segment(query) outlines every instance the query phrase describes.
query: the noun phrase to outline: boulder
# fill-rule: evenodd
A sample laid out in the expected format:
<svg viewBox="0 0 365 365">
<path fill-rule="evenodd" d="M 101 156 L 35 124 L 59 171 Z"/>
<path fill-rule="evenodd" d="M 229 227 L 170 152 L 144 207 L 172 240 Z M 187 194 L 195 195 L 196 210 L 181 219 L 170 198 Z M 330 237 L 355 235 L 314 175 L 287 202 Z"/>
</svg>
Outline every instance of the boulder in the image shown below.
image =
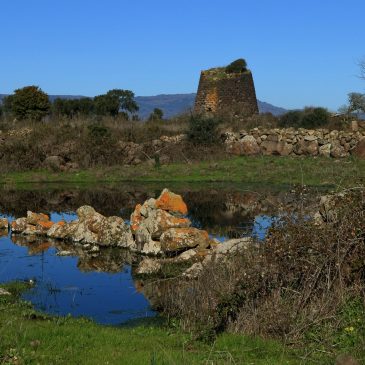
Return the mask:
<svg viewBox="0 0 365 365">
<path fill-rule="evenodd" d="M 331 145 L 332 144 L 328 143 L 326 144 L 325 144 L 319 147 L 319 155 L 325 157 L 330 157 L 331 153 Z"/>
<path fill-rule="evenodd" d="M 186 215 L 188 211 L 187 207 L 181 196 L 172 192 L 171 193 L 168 189 L 164 189 L 159 197 L 156 201 L 155 204 L 157 209 L 158 208 L 167 211 L 173 214 L 179 214 Z"/>
<path fill-rule="evenodd" d="M 236 155 L 247 155 L 247 156 L 260 154 L 260 148 L 255 138 L 251 135 L 245 135 L 243 138 L 238 141 L 234 141 L 227 143 L 227 147 L 226 148 L 227 152 Z"/>
<path fill-rule="evenodd" d="M 262 142 L 260 146 L 263 154 L 266 155 L 276 155 L 287 156 L 291 154 L 293 150 L 293 146 L 290 144 L 284 141 L 278 141 L 266 140 Z"/>
<path fill-rule="evenodd" d="M 11 226 L 12 232 L 16 233 L 20 233 L 24 231 L 27 227 L 28 221 L 27 223 L 27 218 L 26 218 L 22 217 L 24 218 L 19 218 L 15 220 L 11 223 Z"/>
<path fill-rule="evenodd" d="M 164 252 L 175 252 L 187 249 L 196 247 L 205 248 L 209 247 L 210 243 L 209 235 L 206 231 L 195 228 L 171 228 L 162 234 L 160 239 L 161 247 Z"/>
<path fill-rule="evenodd" d="M 344 147 L 340 144 L 340 142 L 336 140 L 334 140 L 331 144 L 331 151 L 330 155 L 335 158 L 340 158 L 347 157 L 349 154 L 345 151 Z"/>
<path fill-rule="evenodd" d="M 9 223 L 7 218 L 0 218 L 0 230 L 5 230 L 7 231 L 9 227 Z"/>
<path fill-rule="evenodd" d="M 301 139 L 303 140 L 298 141 L 294 148 L 294 152 L 298 155 L 305 155 L 314 156 L 318 155 L 319 148 L 317 139 L 313 140 L 307 140 Z"/>
<path fill-rule="evenodd" d="M 41 222 L 49 222 L 49 216 L 45 214 L 41 213 L 36 213 L 29 211 L 27 211 L 27 223 L 29 224 L 36 225 Z"/>
<path fill-rule="evenodd" d="M 143 220 L 139 225 L 145 227 L 150 234 L 152 239 L 158 239 L 161 237 L 162 233 L 171 228 L 186 228 L 190 227 L 191 223 L 189 219 L 185 218 L 176 217 L 165 211 L 160 209 L 157 209 L 150 212 L 147 218 Z"/>
</svg>

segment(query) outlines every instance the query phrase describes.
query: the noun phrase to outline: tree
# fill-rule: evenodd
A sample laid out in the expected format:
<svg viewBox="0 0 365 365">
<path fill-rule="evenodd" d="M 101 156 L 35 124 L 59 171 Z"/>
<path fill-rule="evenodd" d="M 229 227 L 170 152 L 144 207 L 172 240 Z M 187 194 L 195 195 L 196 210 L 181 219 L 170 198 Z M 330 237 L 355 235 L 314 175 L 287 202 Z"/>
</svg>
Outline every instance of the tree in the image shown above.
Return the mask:
<svg viewBox="0 0 365 365">
<path fill-rule="evenodd" d="M 4 101 L 4 106 L 6 110 L 12 112 L 15 117 L 20 120 L 28 119 L 38 121 L 48 114 L 51 106 L 49 99 L 47 94 L 42 91 L 38 86 L 27 86 L 20 89 L 15 90 L 13 95 L 6 97 Z"/>
<path fill-rule="evenodd" d="M 114 89 L 109 91 L 105 94 L 97 96 L 94 99 L 95 112 L 99 115 L 105 115 L 116 116 L 121 111 L 125 111 L 131 113 L 138 112 L 139 108 L 134 99 L 134 94 L 131 90 Z"/>
<path fill-rule="evenodd" d="M 52 106 L 52 110 L 55 115 L 59 117 L 61 116 L 65 116 L 69 118 L 72 118 L 79 115 L 83 116 L 87 116 L 93 113 L 94 106 L 94 102 L 92 98 L 86 98 L 72 99 L 67 99 L 59 98 L 55 99 Z"/>
<path fill-rule="evenodd" d="M 247 62 L 243 59 L 238 59 L 234 61 L 229 65 L 225 68 L 226 73 L 241 73 L 246 71 L 247 69 Z"/>
<path fill-rule="evenodd" d="M 361 112 L 365 112 L 365 95 L 360 93 L 356 93 L 352 92 L 354 93 L 349 93 L 348 96 L 349 108 L 350 112 L 354 112 L 358 113 Z"/>
<path fill-rule="evenodd" d="M 148 119 L 148 120 L 152 121 L 153 120 L 162 120 L 163 118 L 163 111 L 159 108 L 154 108 L 153 112 L 150 115 Z"/>
</svg>

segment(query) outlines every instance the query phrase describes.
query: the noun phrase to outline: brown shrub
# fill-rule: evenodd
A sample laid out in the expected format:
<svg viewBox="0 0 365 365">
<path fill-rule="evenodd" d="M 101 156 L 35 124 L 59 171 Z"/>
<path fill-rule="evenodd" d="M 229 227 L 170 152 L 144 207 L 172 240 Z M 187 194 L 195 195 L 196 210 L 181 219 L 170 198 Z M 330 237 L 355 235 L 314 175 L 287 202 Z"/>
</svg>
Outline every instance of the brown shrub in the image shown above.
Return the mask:
<svg viewBox="0 0 365 365">
<path fill-rule="evenodd" d="M 196 281 L 189 282 L 178 280 L 170 282 L 166 291 L 168 295 L 160 296 L 158 305 L 167 315 L 180 318 L 183 326 L 194 330 L 199 334 L 214 333 L 225 330 L 269 337 L 279 337 L 291 342 L 301 339 L 310 326 L 318 325 L 331 319 L 334 330 L 341 324 L 336 315 L 341 307 L 350 297 L 364 300 L 365 258 L 365 189 L 355 189 L 338 198 L 337 206 L 339 219 L 335 222 L 317 226 L 314 220 L 303 214 L 289 214 L 281 218 L 271 230 L 266 241 L 253 246 L 243 254 L 232 257 L 222 262 L 212 261 L 206 268 Z"/>
</svg>

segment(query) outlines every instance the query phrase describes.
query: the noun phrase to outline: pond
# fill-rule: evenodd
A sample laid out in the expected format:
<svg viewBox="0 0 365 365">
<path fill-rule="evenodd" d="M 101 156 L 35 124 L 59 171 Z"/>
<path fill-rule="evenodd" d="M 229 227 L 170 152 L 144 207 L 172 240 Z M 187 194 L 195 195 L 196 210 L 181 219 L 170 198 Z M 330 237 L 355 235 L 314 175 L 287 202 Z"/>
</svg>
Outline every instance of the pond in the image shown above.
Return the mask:
<svg viewBox="0 0 365 365">
<path fill-rule="evenodd" d="M 58 252 L 69 249 L 69 245 L 42 240 L 29 243 L 25 237 L 6 235 L 0 238 L 0 283 L 16 280 L 34 281 L 35 286 L 23 294 L 23 298 L 32 302 L 35 308 L 51 314 L 61 315 L 86 316 L 100 323 L 116 325 L 126 323 L 132 320 L 155 316 L 156 314 L 133 276 L 133 255 L 126 250 L 114 248 L 102 249 L 99 253 L 87 254 L 82 250 L 72 249 L 72 256 L 58 256 Z M 183 196 L 189 208 L 189 217 L 196 227 L 206 229 L 212 236 L 221 240 L 253 235 L 262 239 L 280 207 L 294 204 L 294 198 L 284 190 L 255 190 L 234 186 L 195 186 L 169 188 Z M 62 187 L 54 186 L 30 186 L 22 190 L 3 189 L 1 193 L 0 214 L 10 220 L 26 215 L 27 210 L 51 214 L 51 220 L 56 222 L 62 219 L 69 221 L 75 219 L 75 210 L 82 205 L 90 205 L 104 215 L 118 215 L 127 221 L 137 202 L 141 203 L 149 197 L 157 197 L 163 187 L 143 185 L 141 186 L 120 186 L 116 187 L 106 186 L 89 188 L 73 186 Z"/>
</svg>

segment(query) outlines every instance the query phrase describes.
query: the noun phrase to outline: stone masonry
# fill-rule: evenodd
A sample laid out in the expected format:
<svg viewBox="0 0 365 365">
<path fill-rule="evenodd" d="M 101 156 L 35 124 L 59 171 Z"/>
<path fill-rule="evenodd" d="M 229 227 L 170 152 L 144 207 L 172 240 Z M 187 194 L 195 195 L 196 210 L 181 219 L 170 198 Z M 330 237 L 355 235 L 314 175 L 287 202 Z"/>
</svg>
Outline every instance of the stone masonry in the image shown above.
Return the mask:
<svg viewBox="0 0 365 365">
<path fill-rule="evenodd" d="M 247 70 L 243 72 L 237 73 L 227 74 L 224 67 L 220 68 L 215 68 L 201 72 L 198 90 L 195 102 L 194 113 L 204 115 L 204 114 L 217 115 L 224 113 L 234 115 L 250 116 L 254 114 L 258 114 L 258 107 L 253 79 L 251 71 Z"/>
</svg>

